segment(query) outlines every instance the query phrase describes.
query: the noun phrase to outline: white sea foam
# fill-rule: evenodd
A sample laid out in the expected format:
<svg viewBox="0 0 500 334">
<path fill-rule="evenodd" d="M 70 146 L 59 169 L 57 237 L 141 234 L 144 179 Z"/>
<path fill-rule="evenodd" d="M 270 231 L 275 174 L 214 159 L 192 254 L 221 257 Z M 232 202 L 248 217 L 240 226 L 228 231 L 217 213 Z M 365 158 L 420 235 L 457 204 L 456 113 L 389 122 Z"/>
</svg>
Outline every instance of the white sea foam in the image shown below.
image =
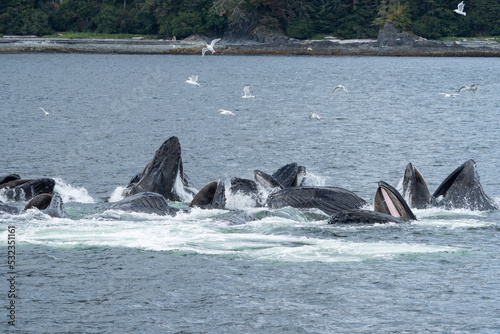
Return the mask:
<svg viewBox="0 0 500 334">
<path fill-rule="evenodd" d="M 376 243 L 370 243 L 354 242 L 334 240 L 326 240 L 314 240 L 314 243 L 299 245 L 292 247 L 281 246 L 270 247 L 256 251 L 252 256 L 260 260 L 264 260 L 290 262 L 356 262 L 375 259 L 389 259 L 406 254 L 419 254 L 445 252 L 454 252 L 459 250 L 458 248 L 443 246 L 439 246 L 420 244 L 408 244 L 404 243 L 400 244 L 380 242 Z M 296 241 L 300 242 L 300 239 Z"/>
<path fill-rule="evenodd" d="M 324 226 L 324 222 L 292 222 L 289 218 L 269 217 L 243 225 L 230 226 L 217 220 L 218 216 L 225 214 L 227 210 L 209 210 L 195 209 L 189 213 L 183 213 L 174 217 L 168 217 L 138 213 L 108 212 L 93 218 L 76 221 L 68 219 L 54 219 L 42 216 L 29 222 L 20 229 L 18 239 L 22 242 L 58 247 L 95 246 L 136 248 L 157 251 L 171 251 L 201 254 L 211 254 L 263 261 L 290 262 L 349 262 L 376 259 L 389 259 L 406 254 L 417 254 L 459 251 L 458 248 L 438 245 L 374 242 L 361 242 L 291 235 L 278 232 L 291 227 L 298 228 Z"/>
<path fill-rule="evenodd" d="M 121 187 L 119 186 L 113 191 L 108 201 L 112 203 L 117 202 L 123 199 L 124 199 L 123 192 L 125 188 L 126 187 Z"/>
<path fill-rule="evenodd" d="M 181 199 L 182 202 L 191 202 L 194 196 L 190 193 L 185 190 L 182 180 L 180 176 L 180 173 L 178 173 L 174 186 L 174 190 Z M 196 192 L 194 189 L 192 190 Z"/>
<path fill-rule="evenodd" d="M 226 208 L 231 209 L 249 208 L 257 206 L 256 205 L 256 200 L 251 197 L 251 196 L 243 194 L 239 192 L 235 194 L 231 194 L 231 193 L 227 187 L 226 190 L 225 194 L 226 198 Z"/>
<path fill-rule="evenodd" d="M 55 178 L 56 183 L 54 189 L 54 191 L 60 194 L 62 199 L 64 203 L 72 202 L 85 203 L 95 203 L 95 200 L 89 195 L 87 189 L 83 188 L 85 187 L 76 188 L 70 185 L 61 179 L 59 178 Z"/>
<path fill-rule="evenodd" d="M 425 209 L 412 209 L 418 219 L 451 219 L 455 218 L 460 219 L 466 219 L 470 217 L 484 217 L 487 213 L 487 211 L 474 211 L 466 209 L 454 209 L 450 210 L 439 207 L 432 207 Z"/>
<path fill-rule="evenodd" d="M 265 200 L 268 196 L 273 190 L 268 189 L 258 184 L 258 193 L 254 195 L 246 195 L 241 192 L 232 193 L 229 187 L 226 187 L 225 195 L 226 197 L 226 208 L 231 209 L 245 209 L 252 208 L 257 206 L 257 202 L 265 202 Z M 227 180 L 225 184 L 231 184 Z"/>
<path fill-rule="evenodd" d="M 304 179 L 304 186 L 324 186 L 330 183 L 327 182 L 329 181 L 327 177 L 318 175 L 314 173 L 307 171 L 307 173 Z"/>
<path fill-rule="evenodd" d="M 481 226 L 486 226 L 491 225 L 491 221 L 489 222 L 484 219 L 489 213 L 486 211 L 475 211 L 464 209 L 457 209 L 449 210 L 437 207 L 433 207 L 426 209 L 412 209 L 418 220 L 412 222 L 412 224 L 427 226 L 445 227 L 453 229 L 458 228 L 475 228 Z"/>
<path fill-rule="evenodd" d="M 500 197 L 496 197 L 498 198 L 492 198 L 493 203 L 499 210 L 500 208 Z"/>
</svg>

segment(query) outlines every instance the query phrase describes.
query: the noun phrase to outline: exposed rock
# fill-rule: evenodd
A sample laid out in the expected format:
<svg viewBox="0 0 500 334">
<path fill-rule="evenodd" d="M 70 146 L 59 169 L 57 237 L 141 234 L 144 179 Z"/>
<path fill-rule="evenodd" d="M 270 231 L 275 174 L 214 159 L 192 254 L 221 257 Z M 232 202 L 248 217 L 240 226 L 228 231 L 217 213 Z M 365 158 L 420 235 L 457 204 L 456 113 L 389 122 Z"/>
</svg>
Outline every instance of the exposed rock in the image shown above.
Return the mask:
<svg viewBox="0 0 500 334">
<path fill-rule="evenodd" d="M 248 36 L 241 35 L 237 39 L 235 34 L 232 39 L 226 39 L 226 35 L 222 36 L 222 40 L 216 45 L 218 55 L 223 54 L 254 54 L 291 55 L 321 55 L 392 56 L 456 56 L 479 57 L 500 57 L 500 44 L 482 41 L 464 42 L 460 44 L 446 43 L 425 39 L 406 32 L 402 32 L 391 26 L 387 26 L 380 31 L 379 40 L 297 40 L 259 28 L 254 29 Z M 99 39 L 29 38 L 0 38 L 0 53 L 11 52 L 69 52 L 102 53 L 151 54 L 200 54 L 205 43 L 219 36 L 207 36 L 195 35 L 183 40 L 167 40 Z"/>
<path fill-rule="evenodd" d="M 406 46 L 444 46 L 444 43 L 433 41 L 429 41 L 422 37 L 401 30 L 396 28 L 390 23 L 386 23 L 382 29 L 380 29 L 377 40 L 379 44 L 379 46 L 383 47 Z"/>
<path fill-rule="evenodd" d="M 270 44 L 277 44 L 289 42 L 290 38 L 284 36 L 273 32 L 271 32 L 262 27 L 258 27 L 252 31 L 251 34 L 251 38 L 256 41 L 261 43 Z"/>
<path fill-rule="evenodd" d="M 192 42 L 202 44 L 202 45 L 206 43 L 208 39 L 209 38 L 205 38 L 205 36 L 200 36 L 202 35 L 194 34 L 196 35 L 192 35 L 182 40 L 185 42 Z"/>
</svg>

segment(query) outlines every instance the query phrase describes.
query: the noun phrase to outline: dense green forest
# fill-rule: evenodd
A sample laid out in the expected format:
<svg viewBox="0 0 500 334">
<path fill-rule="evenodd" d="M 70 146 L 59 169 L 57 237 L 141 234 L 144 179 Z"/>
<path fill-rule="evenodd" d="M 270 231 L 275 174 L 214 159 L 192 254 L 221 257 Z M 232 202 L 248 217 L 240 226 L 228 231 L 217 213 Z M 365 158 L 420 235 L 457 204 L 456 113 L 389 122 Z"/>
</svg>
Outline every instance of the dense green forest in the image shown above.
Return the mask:
<svg viewBox="0 0 500 334">
<path fill-rule="evenodd" d="M 380 27 L 387 22 L 391 22 L 397 27 L 424 37 L 434 39 L 453 36 L 467 37 L 500 35 L 500 0 L 475 0 L 465 1 L 465 16 L 454 13 L 460 0 L 276 0 L 0 0 L 0 34 L 16 34 L 49 35 L 58 32 L 92 32 L 116 34 L 120 33 L 154 35 L 160 38 L 183 38 L 196 33 L 212 36 L 239 37 L 246 36 L 257 27 L 296 38 L 303 39 L 329 35 L 345 39 L 352 38 L 375 38 Z"/>
</svg>

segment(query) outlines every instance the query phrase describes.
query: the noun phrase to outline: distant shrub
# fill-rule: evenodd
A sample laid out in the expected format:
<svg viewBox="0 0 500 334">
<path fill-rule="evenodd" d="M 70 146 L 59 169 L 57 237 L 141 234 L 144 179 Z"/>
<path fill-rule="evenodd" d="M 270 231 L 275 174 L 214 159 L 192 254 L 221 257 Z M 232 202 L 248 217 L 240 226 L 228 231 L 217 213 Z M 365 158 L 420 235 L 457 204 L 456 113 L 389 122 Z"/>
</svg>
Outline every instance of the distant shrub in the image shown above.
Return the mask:
<svg viewBox="0 0 500 334">
<path fill-rule="evenodd" d="M 309 19 L 307 19 L 303 18 L 305 19 L 300 19 L 292 21 L 292 23 L 290 24 L 286 30 L 288 36 L 293 38 L 302 39 L 306 39 L 311 38 L 314 34 L 314 27 L 312 21 Z"/>
<path fill-rule="evenodd" d="M 4 34 L 34 35 L 42 36 L 41 35 L 52 33 L 51 27 L 48 22 L 49 21 L 48 14 L 40 10 L 30 8 L 24 9 L 9 7 L 6 12 L 0 15 L 0 32 Z"/>
</svg>

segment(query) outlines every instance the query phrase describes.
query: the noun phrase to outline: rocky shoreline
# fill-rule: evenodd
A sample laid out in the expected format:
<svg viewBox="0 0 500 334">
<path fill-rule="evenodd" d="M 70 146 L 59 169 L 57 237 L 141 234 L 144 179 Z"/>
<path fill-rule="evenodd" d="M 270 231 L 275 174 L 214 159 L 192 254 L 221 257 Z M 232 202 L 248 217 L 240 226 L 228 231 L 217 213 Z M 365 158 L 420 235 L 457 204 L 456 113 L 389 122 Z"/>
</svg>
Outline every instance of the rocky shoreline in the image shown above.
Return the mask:
<svg viewBox="0 0 500 334">
<path fill-rule="evenodd" d="M 276 55 L 301 55 L 390 56 L 433 56 L 458 57 L 462 56 L 471 57 L 500 57 L 500 43 L 482 40 L 469 40 L 461 42 L 441 42 L 424 39 L 408 33 L 399 31 L 391 27 L 384 27 L 376 40 L 341 40 L 333 38 L 322 40 L 296 40 L 270 34 L 256 39 L 222 39 L 216 46 L 217 54 Z M 85 53 L 154 54 L 201 54 L 201 50 L 209 39 L 198 36 L 192 36 L 183 40 L 153 40 L 137 38 L 131 39 L 83 39 L 43 38 L 16 36 L 4 36 L 0 41 L 0 53 L 51 52 Z"/>
</svg>

